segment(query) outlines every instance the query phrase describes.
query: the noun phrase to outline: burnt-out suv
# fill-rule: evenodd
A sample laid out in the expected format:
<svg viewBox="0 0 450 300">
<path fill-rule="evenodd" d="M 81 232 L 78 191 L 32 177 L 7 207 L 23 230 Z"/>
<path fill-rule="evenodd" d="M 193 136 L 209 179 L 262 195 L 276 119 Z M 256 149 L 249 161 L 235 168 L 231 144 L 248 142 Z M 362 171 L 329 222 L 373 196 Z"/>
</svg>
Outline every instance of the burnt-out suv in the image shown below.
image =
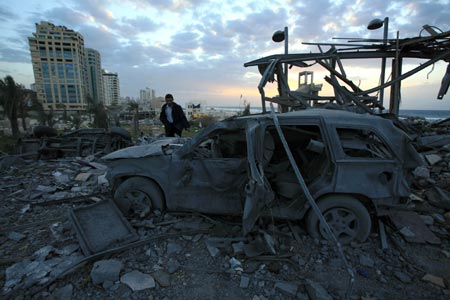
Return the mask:
<svg viewBox="0 0 450 300">
<path fill-rule="evenodd" d="M 407 135 L 388 120 L 376 116 L 357 114 L 338 110 L 311 109 L 275 115 L 283 134 L 277 131 L 275 119 L 269 114 L 254 115 L 232 118 L 210 125 L 190 140 L 164 139 L 152 144 L 122 149 L 104 157 L 109 167 L 107 177 L 113 190 L 115 202 L 124 213 L 146 214 L 152 209 L 176 211 L 193 211 L 213 214 L 242 215 L 244 232 L 251 231 L 257 218 L 268 216 L 275 218 L 298 220 L 304 219 L 309 233 L 315 237 L 326 236 L 318 217 L 313 211 L 294 169 L 293 159 L 312 198 L 316 201 L 332 230 L 341 242 L 364 241 L 369 235 L 371 228 L 371 214 L 380 215 L 390 208 L 401 204 L 410 194 L 407 177 L 408 171 L 420 164 L 421 159 L 410 143 Z M 282 137 L 283 135 L 292 155 L 288 156 Z"/>
</svg>

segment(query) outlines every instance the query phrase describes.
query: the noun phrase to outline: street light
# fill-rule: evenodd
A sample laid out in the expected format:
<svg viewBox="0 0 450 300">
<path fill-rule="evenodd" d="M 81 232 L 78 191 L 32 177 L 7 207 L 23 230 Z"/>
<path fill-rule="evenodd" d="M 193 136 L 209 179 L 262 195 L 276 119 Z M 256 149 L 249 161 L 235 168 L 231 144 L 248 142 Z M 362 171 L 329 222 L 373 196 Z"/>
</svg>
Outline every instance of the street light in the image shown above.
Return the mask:
<svg viewBox="0 0 450 300">
<path fill-rule="evenodd" d="M 371 30 L 375 30 L 383 26 L 384 26 L 383 41 L 383 45 L 387 44 L 388 29 L 389 23 L 389 18 L 385 16 L 384 20 L 378 19 L 374 19 L 370 21 L 367 27 L 367 29 Z M 384 84 L 385 78 L 386 58 L 384 55 L 382 58 L 381 72 L 381 76 L 380 80 L 381 82 L 380 86 Z M 381 107 L 383 107 L 384 94 L 384 89 L 383 87 L 380 91 L 380 103 Z M 382 108 L 380 108 L 380 113 L 382 109 Z"/>
<path fill-rule="evenodd" d="M 285 54 L 288 54 L 288 27 L 286 27 L 285 26 L 284 31 L 279 30 L 273 33 L 272 40 L 277 43 L 280 42 L 284 41 L 285 47 Z M 288 65 L 289 64 L 285 63 L 284 68 L 285 74 L 286 84 L 288 84 Z"/>
</svg>

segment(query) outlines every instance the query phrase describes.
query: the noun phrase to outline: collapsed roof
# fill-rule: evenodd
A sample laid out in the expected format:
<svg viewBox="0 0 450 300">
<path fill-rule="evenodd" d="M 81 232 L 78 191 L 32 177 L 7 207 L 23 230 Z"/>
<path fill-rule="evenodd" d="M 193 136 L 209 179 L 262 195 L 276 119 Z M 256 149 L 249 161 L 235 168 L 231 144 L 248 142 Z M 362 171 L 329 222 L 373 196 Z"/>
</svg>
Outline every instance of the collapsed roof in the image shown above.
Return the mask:
<svg viewBox="0 0 450 300">
<path fill-rule="evenodd" d="M 385 88 L 391 87 L 389 110 L 391 114 L 398 115 L 401 93 L 401 81 L 413 75 L 423 69 L 441 60 L 448 63 L 450 59 L 450 31 L 443 32 L 434 26 L 424 25 L 418 37 L 400 39 L 397 32 L 397 39 L 373 39 L 353 38 L 347 39 L 347 43 L 302 43 L 317 46 L 319 51 L 315 53 L 282 54 L 268 56 L 245 63 L 244 67 L 257 66 L 262 77 L 258 86 L 261 96 L 263 112 L 266 112 L 266 100 L 280 105 L 282 112 L 332 104 L 345 108 L 351 108 L 359 112 L 376 113 L 385 110 L 383 100 Z M 346 75 L 342 61 L 348 59 L 373 59 L 378 57 L 382 60 L 380 80 L 380 85 L 370 89 L 363 90 L 359 87 Z M 287 81 L 287 66 L 305 68 L 310 67 L 316 64 L 321 66 L 329 72 L 329 76 L 325 76 L 325 81 L 333 87 L 334 96 L 319 96 L 318 92 L 321 87 L 308 80 L 302 85 L 300 81 L 300 77 L 309 75 L 313 72 L 299 72 L 299 89 L 291 90 Z M 403 58 L 412 58 L 427 60 L 408 72 L 402 73 Z M 443 77 L 437 98 L 442 99 L 447 92 L 450 82 L 450 63 Z M 277 81 L 278 96 L 272 97 L 266 97 L 264 88 L 267 83 Z M 392 73 L 389 81 L 384 82 L 386 62 L 387 59 L 392 59 Z M 425 30 L 429 34 L 426 36 L 420 36 Z M 328 51 L 322 51 L 324 46 L 328 47 Z"/>
</svg>

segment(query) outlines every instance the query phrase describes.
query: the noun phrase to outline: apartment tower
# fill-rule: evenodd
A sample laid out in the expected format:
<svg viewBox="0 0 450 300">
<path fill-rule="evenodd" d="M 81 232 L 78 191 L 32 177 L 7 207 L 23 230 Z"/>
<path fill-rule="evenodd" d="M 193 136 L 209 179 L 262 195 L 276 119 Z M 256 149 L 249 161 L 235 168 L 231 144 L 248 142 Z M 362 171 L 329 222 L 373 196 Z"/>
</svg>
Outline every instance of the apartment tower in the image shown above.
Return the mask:
<svg viewBox="0 0 450 300">
<path fill-rule="evenodd" d="M 87 66 L 88 89 L 87 92 L 88 96 L 92 99 L 93 103 L 97 104 L 101 102 L 104 103 L 104 91 L 103 78 L 103 74 L 101 66 L 101 58 L 100 54 L 96 49 L 86 48 Z"/>
<path fill-rule="evenodd" d="M 57 110 L 80 111 L 86 109 L 86 99 L 88 83 L 87 68 L 87 62 L 85 56 L 84 40 L 82 35 L 63 26 L 59 26 L 46 22 L 36 23 L 36 31 L 33 36 L 28 38 L 30 48 L 32 63 L 35 79 L 37 98 L 43 105 L 45 110 Z"/>
<path fill-rule="evenodd" d="M 120 87 L 118 75 L 117 73 L 110 73 L 104 70 L 103 71 L 103 79 L 104 89 L 105 105 L 118 105 L 120 96 Z"/>
</svg>

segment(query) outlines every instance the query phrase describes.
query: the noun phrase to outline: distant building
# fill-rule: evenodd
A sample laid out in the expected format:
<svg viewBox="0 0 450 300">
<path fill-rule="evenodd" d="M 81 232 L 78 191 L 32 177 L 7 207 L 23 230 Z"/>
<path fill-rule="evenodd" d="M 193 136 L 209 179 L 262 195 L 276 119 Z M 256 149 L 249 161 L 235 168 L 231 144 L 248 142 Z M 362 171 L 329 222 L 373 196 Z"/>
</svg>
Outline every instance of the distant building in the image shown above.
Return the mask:
<svg viewBox="0 0 450 300">
<path fill-rule="evenodd" d="M 206 116 L 206 105 L 204 101 L 199 101 L 195 102 L 188 102 L 186 105 L 186 115 L 188 120 L 190 120 L 203 117 Z"/>
<path fill-rule="evenodd" d="M 88 84 L 87 93 L 92 99 L 94 103 L 105 102 L 104 95 L 103 74 L 101 64 L 101 58 L 100 54 L 96 49 L 86 48 L 87 66 L 87 79 Z"/>
<path fill-rule="evenodd" d="M 144 89 L 140 90 L 140 101 L 143 102 L 149 101 L 154 99 L 155 97 L 155 90 L 147 87 Z"/>
<path fill-rule="evenodd" d="M 117 73 L 110 73 L 103 70 L 103 79 L 104 89 L 105 105 L 118 105 L 120 97 L 120 85 L 118 75 Z"/>
<path fill-rule="evenodd" d="M 82 35 L 63 26 L 56 26 L 47 22 L 36 23 L 36 31 L 33 36 L 28 38 L 35 81 L 38 100 L 42 103 L 45 110 L 63 110 L 63 109 L 75 111 L 86 109 L 87 79 L 87 63 L 85 57 L 84 39 Z"/>
</svg>

